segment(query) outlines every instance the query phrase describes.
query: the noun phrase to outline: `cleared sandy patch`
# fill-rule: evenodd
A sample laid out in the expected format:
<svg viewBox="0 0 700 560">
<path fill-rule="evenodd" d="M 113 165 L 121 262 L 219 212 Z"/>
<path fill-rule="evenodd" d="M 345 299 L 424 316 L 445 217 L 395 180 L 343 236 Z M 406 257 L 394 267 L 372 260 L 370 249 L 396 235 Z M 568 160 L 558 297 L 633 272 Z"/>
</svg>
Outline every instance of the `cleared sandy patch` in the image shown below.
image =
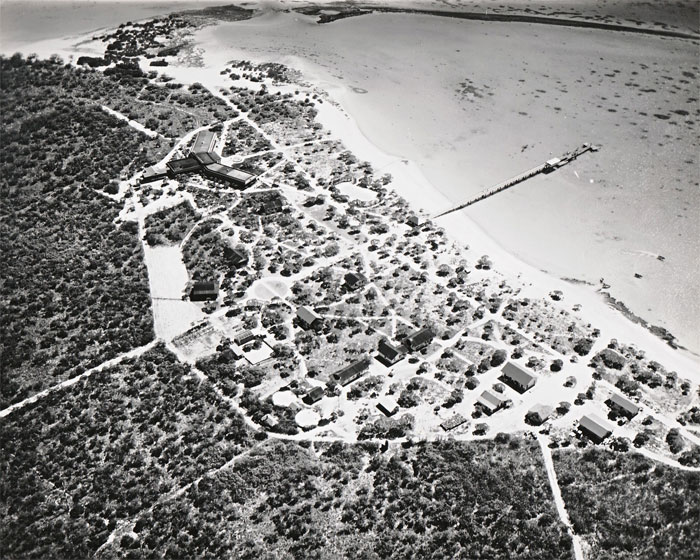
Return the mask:
<svg viewBox="0 0 700 560">
<path fill-rule="evenodd" d="M 273 280 L 266 278 L 255 281 L 248 291 L 249 294 L 254 298 L 268 301 L 274 298 L 283 298 L 287 296 L 289 291 L 287 283 L 282 280 Z"/>
<path fill-rule="evenodd" d="M 368 189 L 359 187 L 348 182 L 337 184 L 337 186 L 342 194 L 346 195 L 353 199 L 356 199 L 362 201 L 371 201 L 375 200 L 376 196 L 375 192 Z"/>
<path fill-rule="evenodd" d="M 250 364 L 255 365 L 264 361 L 268 359 L 272 356 L 273 351 L 271 347 L 264 343 L 257 349 L 251 349 L 243 352 L 245 358 Z"/>
<path fill-rule="evenodd" d="M 295 420 L 298 425 L 303 428 L 311 428 L 317 426 L 320 419 L 320 415 L 316 411 L 308 409 L 304 409 L 299 411 L 295 417 Z"/>
<path fill-rule="evenodd" d="M 288 407 L 298 402 L 298 399 L 295 394 L 291 391 L 279 391 L 273 394 L 272 397 L 273 404 L 276 406 Z"/>
<path fill-rule="evenodd" d="M 192 325 L 205 317 L 204 313 L 195 305 L 188 301 L 183 301 L 182 297 L 188 280 L 188 275 L 179 248 L 175 246 L 170 247 L 166 246 L 150 247 L 145 245 L 145 260 L 149 274 L 149 283 L 153 304 L 155 333 L 157 337 L 168 341 L 189 329 Z"/>
</svg>

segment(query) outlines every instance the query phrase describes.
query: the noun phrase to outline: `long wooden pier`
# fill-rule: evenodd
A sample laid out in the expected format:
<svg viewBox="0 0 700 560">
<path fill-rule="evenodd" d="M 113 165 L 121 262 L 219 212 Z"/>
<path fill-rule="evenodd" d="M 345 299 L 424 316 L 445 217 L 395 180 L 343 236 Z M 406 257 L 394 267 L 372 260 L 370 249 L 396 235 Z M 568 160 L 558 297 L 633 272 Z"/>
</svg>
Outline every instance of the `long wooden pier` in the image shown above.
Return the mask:
<svg viewBox="0 0 700 560">
<path fill-rule="evenodd" d="M 562 157 L 550 159 L 546 162 L 524 172 L 498 184 L 486 190 L 465 202 L 459 205 L 439 214 L 433 217 L 436 219 L 451 213 L 461 210 L 514 186 L 532 177 L 541 173 L 550 173 L 574 160 L 579 156 L 589 151 L 597 151 L 599 147 L 586 143 L 574 151 L 565 153 Z"/>
</svg>

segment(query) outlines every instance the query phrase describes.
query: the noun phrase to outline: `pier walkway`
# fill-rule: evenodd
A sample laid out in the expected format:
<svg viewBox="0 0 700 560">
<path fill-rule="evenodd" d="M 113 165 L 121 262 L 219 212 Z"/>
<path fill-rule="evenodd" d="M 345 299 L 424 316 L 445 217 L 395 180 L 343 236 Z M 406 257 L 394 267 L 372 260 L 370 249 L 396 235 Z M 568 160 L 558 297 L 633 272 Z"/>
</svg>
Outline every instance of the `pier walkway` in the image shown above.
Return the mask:
<svg viewBox="0 0 700 560">
<path fill-rule="evenodd" d="M 524 172 L 496 185 L 486 190 L 465 202 L 433 217 L 435 219 L 463 209 L 516 185 L 532 177 L 541 173 L 550 173 L 574 160 L 579 156 L 588 151 L 597 151 L 599 147 L 586 143 L 574 151 L 565 153 L 561 158 L 555 158 L 551 159 L 546 162 Z"/>
</svg>

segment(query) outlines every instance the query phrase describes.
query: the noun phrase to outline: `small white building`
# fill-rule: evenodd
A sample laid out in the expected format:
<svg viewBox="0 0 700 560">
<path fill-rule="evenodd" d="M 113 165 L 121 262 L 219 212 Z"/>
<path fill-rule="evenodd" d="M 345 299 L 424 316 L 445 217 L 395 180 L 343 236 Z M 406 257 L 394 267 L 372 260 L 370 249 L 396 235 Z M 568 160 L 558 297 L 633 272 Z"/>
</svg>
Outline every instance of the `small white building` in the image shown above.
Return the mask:
<svg viewBox="0 0 700 560">
<path fill-rule="evenodd" d="M 297 313 L 297 318 L 302 328 L 307 329 L 313 328 L 323 320 L 313 309 L 303 306 L 298 308 Z"/>
<path fill-rule="evenodd" d="M 272 428 L 276 426 L 279 422 L 277 418 L 276 418 L 273 414 L 269 413 L 262 417 L 261 422 L 264 425 L 270 428 Z"/>
<path fill-rule="evenodd" d="M 394 399 L 389 396 L 385 396 L 380 398 L 376 405 L 378 409 L 382 412 L 387 416 L 391 416 L 395 414 L 400 408 L 398 404 Z"/>
<path fill-rule="evenodd" d="M 505 400 L 502 399 L 495 394 L 485 389 L 477 399 L 477 403 L 486 413 L 490 415 L 497 411 L 505 406 Z"/>
</svg>

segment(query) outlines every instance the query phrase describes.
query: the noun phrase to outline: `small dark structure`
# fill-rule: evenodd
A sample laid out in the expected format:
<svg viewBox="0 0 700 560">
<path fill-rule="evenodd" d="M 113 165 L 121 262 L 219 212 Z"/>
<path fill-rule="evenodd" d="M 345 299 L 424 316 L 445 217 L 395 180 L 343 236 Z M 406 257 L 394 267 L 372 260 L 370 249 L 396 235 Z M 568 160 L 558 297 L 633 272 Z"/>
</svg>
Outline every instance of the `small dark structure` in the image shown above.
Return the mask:
<svg viewBox="0 0 700 560">
<path fill-rule="evenodd" d="M 377 408 L 383 413 L 387 416 L 391 416 L 395 414 L 399 411 L 399 406 L 397 402 L 392 398 L 388 396 L 384 396 L 377 403 Z"/>
<path fill-rule="evenodd" d="M 606 403 L 613 412 L 631 419 L 639 413 L 640 407 L 631 401 L 620 395 L 615 392 Z"/>
<path fill-rule="evenodd" d="M 207 301 L 216 300 L 218 296 L 218 286 L 213 282 L 195 282 L 190 291 L 190 301 Z"/>
<path fill-rule="evenodd" d="M 345 286 L 350 290 L 354 290 L 363 287 L 367 282 L 367 278 L 363 274 L 351 272 L 346 274 L 344 278 L 345 282 Z"/>
<path fill-rule="evenodd" d="M 256 176 L 234 168 L 218 163 L 213 163 L 203 167 L 202 171 L 207 177 L 224 181 L 240 188 L 248 187 L 250 185 L 256 180 Z"/>
<path fill-rule="evenodd" d="M 301 327 L 305 329 L 312 329 L 320 325 L 323 319 L 311 309 L 307 307 L 303 306 L 297 309 L 297 318 Z"/>
<path fill-rule="evenodd" d="M 237 268 L 244 266 L 248 263 L 248 255 L 243 251 L 239 249 L 228 247 L 224 247 L 224 257 L 229 264 Z"/>
<path fill-rule="evenodd" d="M 479 405 L 486 414 L 491 415 L 505 406 L 505 401 L 493 393 L 485 389 L 477 399 L 477 405 Z"/>
<path fill-rule="evenodd" d="M 378 345 L 378 354 L 377 358 L 386 365 L 392 365 L 403 359 L 405 352 L 404 348 L 392 345 L 387 339 L 381 339 Z"/>
<path fill-rule="evenodd" d="M 168 170 L 166 169 L 160 170 L 154 167 L 147 167 L 144 171 L 141 179 L 141 183 L 148 183 L 164 179 L 168 176 Z"/>
<path fill-rule="evenodd" d="M 243 346 L 249 342 L 254 340 L 258 337 L 249 330 L 245 330 L 235 336 L 234 341 L 238 346 Z"/>
<path fill-rule="evenodd" d="M 434 332 L 429 328 L 424 328 L 410 335 L 404 340 L 404 344 L 410 351 L 414 352 L 419 351 L 431 344 L 435 336 Z"/>
<path fill-rule="evenodd" d="M 225 361 L 236 361 L 242 358 L 243 356 L 238 354 L 235 350 L 229 347 L 223 350 L 220 355 L 221 359 Z"/>
<path fill-rule="evenodd" d="M 247 311 L 259 311 L 264 307 L 264 303 L 260 300 L 256 299 L 249 299 L 245 304 L 244 309 Z"/>
<path fill-rule="evenodd" d="M 456 413 L 454 415 L 440 424 L 443 430 L 449 431 L 463 424 L 468 421 L 460 414 Z"/>
<path fill-rule="evenodd" d="M 324 395 L 324 391 L 322 387 L 317 386 L 310 390 L 303 398 L 303 400 L 305 403 L 310 405 L 315 403 L 322 399 Z"/>
<path fill-rule="evenodd" d="M 417 227 L 420 225 L 420 221 L 417 215 L 413 214 L 407 218 L 405 223 L 411 227 Z"/>
<path fill-rule="evenodd" d="M 362 376 L 368 368 L 370 363 L 369 358 L 363 358 L 332 374 L 331 379 L 336 382 L 344 386 L 345 386 Z"/>
<path fill-rule="evenodd" d="M 195 158 L 200 164 L 204 166 L 220 162 L 220 157 L 214 152 L 191 152 L 188 156 Z"/>
<path fill-rule="evenodd" d="M 522 393 L 535 386 L 536 378 L 521 366 L 513 362 L 508 362 L 502 369 L 502 374 L 501 378 L 509 385 L 518 391 Z"/>
<path fill-rule="evenodd" d="M 562 160 L 559 158 L 551 158 L 544 163 L 543 173 L 547 174 L 553 172 L 558 168 L 562 166 Z"/>
<path fill-rule="evenodd" d="M 609 423 L 603 420 L 594 414 L 584 415 L 579 421 L 579 429 L 583 434 L 596 443 L 600 443 L 612 433 L 612 428 Z"/>
<path fill-rule="evenodd" d="M 273 413 L 268 413 L 263 416 L 260 421 L 261 423 L 262 424 L 270 428 L 273 428 L 279 424 L 279 422 L 275 415 L 271 414 Z"/>
<path fill-rule="evenodd" d="M 191 153 L 198 153 L 202 152 L 204 153 L 213 151 L 216 139 L 216 134 L 209 130 L 204 130 L 199 132 L 196 138 L 192 148 Z"/>
<path fill-rule="evenodd" d="M 192 173 L 200 170 L 200 164 L 198 160 L 193 157 L 188 157 L 179 159 L 172 160 L 166 164 L 167 167 L 171 176 L 175 176 L 188 173 Z"/>
<path fill-rule="evenodd" d="M 284 210 L 284 204 L 282 200 L 279 196 L 275 196 L 266 200 L 262 203 L 258 209 L 258 213 L 261 215 L 268 215 L 280 213 Z"/>
</svg>

